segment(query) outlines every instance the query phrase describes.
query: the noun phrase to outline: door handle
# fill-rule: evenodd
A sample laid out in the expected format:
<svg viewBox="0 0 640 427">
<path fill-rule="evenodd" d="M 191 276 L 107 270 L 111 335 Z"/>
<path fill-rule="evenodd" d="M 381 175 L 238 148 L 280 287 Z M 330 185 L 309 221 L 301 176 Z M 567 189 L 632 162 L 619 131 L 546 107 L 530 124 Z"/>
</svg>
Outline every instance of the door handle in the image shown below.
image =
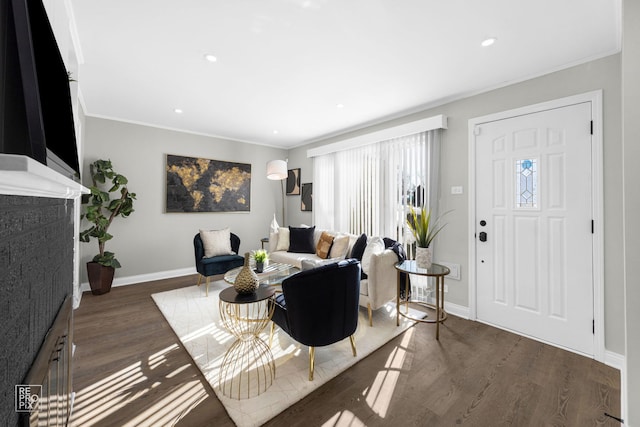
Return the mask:
<svg viewBox="0 0 640 427">
<path fill-rule="evenodd" d="M 487 233 L 485 232 L 480 232 L 479 235 L 479 240 L 482 242 L 486 242 L 487 240 Z"/>
</svg>

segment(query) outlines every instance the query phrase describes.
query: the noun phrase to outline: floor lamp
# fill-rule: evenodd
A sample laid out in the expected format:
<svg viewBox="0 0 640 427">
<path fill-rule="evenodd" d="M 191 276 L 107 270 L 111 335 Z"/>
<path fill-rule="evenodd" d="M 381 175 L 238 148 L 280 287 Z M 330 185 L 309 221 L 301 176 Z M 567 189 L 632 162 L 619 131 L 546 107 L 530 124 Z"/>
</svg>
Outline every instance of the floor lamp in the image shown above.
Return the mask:
<svg viewBox="0 0 640 427">
<path fill-rule="evenodd" d="M 272 160 L 267 163 L 267 178 L 271 180 L 281 180 L 282 198 L 282 204 L 283 226 L 286 226 L 285 211 L 285 185 L 284 180 L 288 177 L 287 162 L 283 160 Z"/>
</svg>

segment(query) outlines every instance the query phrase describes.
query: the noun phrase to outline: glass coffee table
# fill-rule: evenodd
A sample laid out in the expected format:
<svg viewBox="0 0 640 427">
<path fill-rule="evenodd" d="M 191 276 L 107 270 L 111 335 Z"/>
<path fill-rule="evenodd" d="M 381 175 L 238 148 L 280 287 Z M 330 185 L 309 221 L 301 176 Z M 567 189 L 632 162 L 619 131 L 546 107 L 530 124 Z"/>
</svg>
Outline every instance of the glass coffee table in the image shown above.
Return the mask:
<svg viewBox="0 0 640 427">
<path fill-rule="evenodd" d="M 300 271 L 300 269 L 292 265 L 280 263 L 269 263 L 269 265 L 265 266 L 262 273 L 256 273 L 258 277 L 260 286 L 279 286 L 287 278 Z M 237 267 L 225 273 L 224 278 L 225 281 L 230 284 L 234 284 L 236 278 L 243 267 Z"/>
</svg>

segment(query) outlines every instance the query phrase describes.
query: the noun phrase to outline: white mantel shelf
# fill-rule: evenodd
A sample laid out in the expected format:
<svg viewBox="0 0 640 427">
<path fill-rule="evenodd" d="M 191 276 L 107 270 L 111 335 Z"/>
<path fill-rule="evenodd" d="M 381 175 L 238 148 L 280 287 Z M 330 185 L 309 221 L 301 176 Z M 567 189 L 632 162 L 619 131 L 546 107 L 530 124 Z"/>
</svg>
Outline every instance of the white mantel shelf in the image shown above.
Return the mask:
<svg viewBox="0 0 640 427">
<path fill-rule="evenodd" d="M 89 189 L 42 164 L 24 155 L 0 154 L 0 194 L 24 196 L 56 198 L 72 199 L 89 193 Z"/>
</svg>

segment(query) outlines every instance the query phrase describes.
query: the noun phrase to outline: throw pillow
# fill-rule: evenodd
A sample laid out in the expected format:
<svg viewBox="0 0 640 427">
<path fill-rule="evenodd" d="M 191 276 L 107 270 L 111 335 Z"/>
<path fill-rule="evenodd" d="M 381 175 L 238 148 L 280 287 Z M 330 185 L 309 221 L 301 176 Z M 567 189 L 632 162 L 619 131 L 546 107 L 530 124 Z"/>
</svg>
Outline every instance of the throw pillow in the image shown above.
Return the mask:
<svg viewBox="0 0 640 427">
<path fill-rule="evenodd" d="M 289 226 L 289 247 L 288 252 L 301 253 L 315 253 L 314 240 L 313 238 L 315 227 L 293 227 Z"/>
<path fill-rule="evenodd" d="M 276 247 L 275 251 L 288 251 L 290 242 L 290 234 L 289 229 L 284 227 L 280 227 L 278 233 L 278 238 Z"/>
<path fill-rule="evenodd" d="M 351 254 L 351 258 L 354 258 L 359 260 L 362 261 L 362 258 L 367 245 L 367 238 L 366 234 L 363 233 L 356 241 L 353 246 Z"/>
<path fill-rule="evenodd" d="M 208 258 L 221 255 L 227 255 L 235 253 L 231 250 L 230 231 L 229 227 L 221 230 L 200 230 L 200 236 L 202 240 L 204 249 L 204 257 Z"/>
<path fill-rule="evenodd" d="M 328 256 L 334 241 L 334 236 L 333 236 L 326 232 L 322 232 L 320 238 L 316 247 L 316 255 L 321 258 L 326 259 Z"/>
<path fill-rule="evenodd" d="M 369 272 L 370 274 L 369 269 L 372 255 L 380 253 L 384 251 L 385 247 L 382 238 L 378 237 L 373 237 L 369 239 L 366 247 L 361 261 L 362 269 L 368 276 Z"/>
<path fill-rule="evenodd" d="M 305 259 L 301 259 L 301 270 L 303 271 L 330 264 L 331 264 L 337 261 L 329 259 L 323 260 Z"/>
<path fill-rule="evenodd" d="M 331 258 L 337 258 L 344 259 L 347 254 L 349 246 L 349 235 L 339 235 L 334 238 L 332 247 L 331 248 L 329 256 Z"/>
<path fill-rule="evenodd" d="M 406 252 L 403 245 L 390 238 L 384 238 L 383 240 L 386 248 L 391 249 L 395 253 L 397 257 L 399 262 L 403 262 L 407 259 Z"/>
</svg>

